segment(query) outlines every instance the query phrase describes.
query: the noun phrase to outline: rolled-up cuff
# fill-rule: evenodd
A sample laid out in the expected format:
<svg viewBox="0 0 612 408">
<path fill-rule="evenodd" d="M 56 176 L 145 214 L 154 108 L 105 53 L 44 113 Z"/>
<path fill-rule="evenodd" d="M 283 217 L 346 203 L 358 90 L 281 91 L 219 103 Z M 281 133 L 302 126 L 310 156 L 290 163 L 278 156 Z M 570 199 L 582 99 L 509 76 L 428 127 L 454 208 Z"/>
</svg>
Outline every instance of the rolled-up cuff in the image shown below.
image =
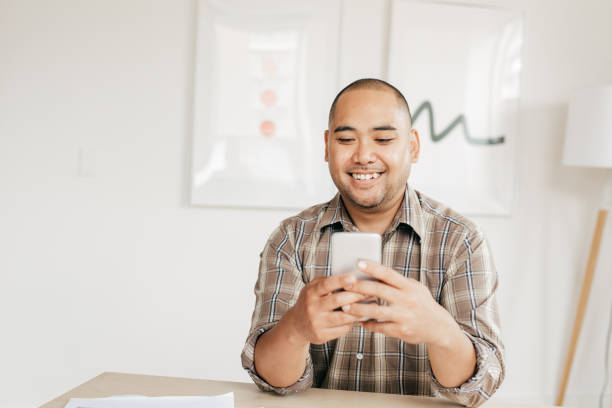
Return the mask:
<svg viewBox="0 0 612 408">
<path fill-rule="evenodd" d="M 440 384 L 435 377 L 433 370 L 431 373 L 432 382 L 431 386 L 432 390 L 435 395 L 441 395 L 453 401 L 469 407 L 478 407 L 489 399 L 497 389 L 501 383 L 505 374 L 502 356 L 498 350 L 482 339 L 465 333 L 471 341 L 474 346 L 476 357 L 476 366 L 474 374 L 465 382 L 457 387 L 445 387 Z"/>
<path fill-rule="evenodd" d="M 268 392 L 273 392 L 280 395 L 285 395 L 291 393 L 303 391 L 311 387 L 313 380 L 313 366 L 310 353 L 308 353 L 304 372 L 297 382 L 287 387 L 276 387 L 271 385 L 258 375 L 255 368 L 254 359 L 254 351 L 256 342 L 261 335 L 275 326 L 277 322 L 274 322 L 259 326 L 253 329 L 249 335 L 241 354 L 242 365 L 260 390 Z"/>
</svg>

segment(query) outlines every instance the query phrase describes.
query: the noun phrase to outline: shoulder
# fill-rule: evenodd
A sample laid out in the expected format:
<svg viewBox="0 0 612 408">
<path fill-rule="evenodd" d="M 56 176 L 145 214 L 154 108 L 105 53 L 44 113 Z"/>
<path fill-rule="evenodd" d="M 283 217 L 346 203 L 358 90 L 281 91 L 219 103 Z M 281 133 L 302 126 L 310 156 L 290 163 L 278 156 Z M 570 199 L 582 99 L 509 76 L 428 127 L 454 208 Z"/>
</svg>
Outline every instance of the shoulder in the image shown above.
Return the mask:
<svg viewBox="0 0 612 408">
<path fill-rule="evenodd" d="M 288 230 L 294 230 L 298 228 L 302 227 L 306 225 L 313 225 L 318 224 L 318 222 L 327 209 L 330 203 L 326 202 L 312 206 L 303 210 L 299 213 L 290 217 L 286 218 L 280 222 L 280 226 Z"/>
<path fill-rule="evenodd" d="M 282 221 L 281 224 L 291 225 L 302 224 L 308 223 L 313 224 L 317 223 L 318 221 L 325 212 L 329 206 L 330 202 L 325 203 L 317 204 L 303 210 L 301 212 Z"/>
<path fill-rule="evenodd" d="M 427 233 L 445 240 L 450 244 L 459 244 L 466 240 L 471 241 L 476 239 L 483 240 L 483 232 L 475 222 L 446 205 L 420 192 L 415 190 L 419 201 L 425 226 Z"/>
<path fill-rule="evenodd" d="M 297 214 L 282 220 L 279 225 L 273 233 L 271 239 L 273 241 L 282 242 L 283 240 L 287 240 L 295 244 L 302 240 L 304 236 L 308 236 L 318 231 L 321 227 L 321 220 L 330 205 L 330 201 L 312 206 L 303 210 Z"/>
</svg>

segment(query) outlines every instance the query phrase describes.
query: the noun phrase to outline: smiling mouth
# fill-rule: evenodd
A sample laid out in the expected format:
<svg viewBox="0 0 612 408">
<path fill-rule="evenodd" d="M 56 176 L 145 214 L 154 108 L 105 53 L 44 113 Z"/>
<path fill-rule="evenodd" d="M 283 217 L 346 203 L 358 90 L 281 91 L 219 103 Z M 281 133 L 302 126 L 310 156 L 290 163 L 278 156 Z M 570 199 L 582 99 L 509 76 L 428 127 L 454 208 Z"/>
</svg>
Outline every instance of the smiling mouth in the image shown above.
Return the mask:
<svg viewBox="0 0 612 408">
<path fill-rule="evenodd" d="M 358 180 L 365 180 L 376 179 L 380 177 L 383 173 L 384 172 L 372 172 L 370 173 L 349 173 L 353 179 Z"/>
</svg>

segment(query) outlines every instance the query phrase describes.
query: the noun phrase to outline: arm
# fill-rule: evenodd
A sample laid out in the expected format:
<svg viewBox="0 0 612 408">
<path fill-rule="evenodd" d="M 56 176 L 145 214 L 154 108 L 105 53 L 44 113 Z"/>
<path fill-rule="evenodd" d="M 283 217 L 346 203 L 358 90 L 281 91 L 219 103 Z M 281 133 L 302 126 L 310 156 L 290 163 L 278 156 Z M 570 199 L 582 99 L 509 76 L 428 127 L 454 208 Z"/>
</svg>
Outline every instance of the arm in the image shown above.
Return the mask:
<svg viewBox="0 0 612 408">
<path fill-rule="evenodd" d="M 448 310 L 476 351 L 476 367 L 472 376 L 459 387 L 446 387 L 434 378 L 433 388 L 443 395 L 452 400 L 468 406 L 477 406 L 485 402 L 500 386 L 505 376 L 505 366 L 503 357 L 504 347 L 500 333 L 499 315 L 497 301 L 498 277 L 489 247 L 482 233 L 477 230 L 465 236 L 453 257 L 447 270 L 440 298 L 441 305 Z"/>
<path fill-rule="evenodd" d="M 319 344 L 338 337 L 348 331 L 356 319 L 354 316 L 335 310 L 345 304 L 363 299 L 360 295 L 350 292 L 330 293 L 345 286 L 345 279 L 354 280 L 353 276 L 340 276 L 324 278 L 317 278 L 307 284 L 303 281 L 302 273 L 295 260 L 292 234 L 281 226 L 272 235 L 262 253 L 258 280 L 255 288 L 256 300 L 251 329 L 242 354 L 242 363 L 260 389 L 281 394 L 307 389 L 312 383 L 312 369 L 309 352 L 310 343 Z"/>
<path fill-rule="evenodd" d="M 302 289 L 296 304 L 288 310 L 275 327 L 260 337 L 255 348 L 255 366 L 258 372 L 269 384 L 279 387 L 286 387 L 296 382 L 301 376 L 311 343 L 320 344 L 339 337 L 349 331 L 357 318 L 341 311 L 334 311 L 344 305 L 363 299 L 361 295 L 350 292 L 342 292 L 333 294 L 334 291 L 354 282 L 356 278 L 352 275 L 344 275 L 316 279 Z"/>
<path fill-rule="evenodd" d="M 428 355 L 431 367 L 435 377 L 441 386 L 449 388 L 457 387 L 466 382 L 474 373 L 476 366 L 476 353 L 472 343 L 448 312 L 444 310 L 443 314 L 448 323 L 439 327 L 439 332 L 440 336 L 438 341 L 427 344 Z"/>
<path fill-rule="evenodd" d="M 376 296 L 386 301 L 390 306 L 351 304 L 343 308 L 354 315 L 381 320 L 361 323 L 365 329 L 382 333 L 414 344 L 427 343 L 433 380 L 432 390 L 466 406 L 477 406 L 485 402 L 498 388 L 504 377 L 503 346 L 499 334 L 499 319 L 495 294 L 497 290 L 497 277 L 488 247 L 481 233 L 474 232 L 463 239 L 457 247 L 446 273 L 439 305 L 426 287 L 413 279 L 406 278 L 391 269 L 365 261 L 364 271 L 383 282 L 358 281 L 351 290 L 370 296 Z"/>
<path fill-rule="evenodd" d="M 304 373 L 308 358 L 310 344 L 299 336 L 289 321 L 290 310 L 275 327 L 260 336 L 256 344 L 254 357 L 257 373 L 271 385 L 278 387 L 288 387 L 296 383 Z"/>
<path fill-rule="evenodd" d="M 387 302 L 388 306 L 383 306 L 376 304 L 353 304 L 342 307 L 346 311 L 361 317 L 365 317 L 373 320 L 359 323 L 367 330 L 377 332 L 400 339 L 411 344 L 427 344 L 432 369 L 439 382 L 446 387 L 456 387 L 468 380 L 474 372 L 476 361 L 474 346 L 447 310 L 435 301 L 427 287 L 413 279 L 404 277 L 392 269 L 367 261 L 363 261 L 358 264 L 358 268 L 381 281 L 359 281 L 350 290 L 366 295 L 375 296 Z"/>
</svg>

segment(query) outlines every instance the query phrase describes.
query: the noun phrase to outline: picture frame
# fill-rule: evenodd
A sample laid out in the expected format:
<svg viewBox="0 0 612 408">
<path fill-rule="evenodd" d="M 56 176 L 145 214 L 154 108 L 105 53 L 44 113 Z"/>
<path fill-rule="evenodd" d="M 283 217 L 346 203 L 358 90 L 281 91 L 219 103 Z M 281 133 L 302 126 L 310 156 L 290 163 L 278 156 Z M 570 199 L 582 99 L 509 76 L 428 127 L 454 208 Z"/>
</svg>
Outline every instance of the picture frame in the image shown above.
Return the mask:
<svg viewBox="0 0 612 408">
<path fill-rule="evenodd" d="M 337 84 L 337 57 L 339 41 L 340 0 L 302 2 L 226 0 L 199 0 L 195 80 L 191 199 L 193 205 L 225 207 L 287 209 L 304 208 L 330 199 L 335 193 L 324 159 L 324 131 L 327 127 L 327 100 L 331 103 Z"/>
<path fill-rule="evenodd" d="M 408 0 L 393 0 L 392 5 L 388 69 L 388 80 L 402 90 L 412 110 L 413 126 L 420 134 L 421 152 L 419 162 L 413 166 L 410 182 L 414 187 L 467 215 L 511 215 L 515 191 L 514 160 L 518 137 L 520 81 L 523 35 L 523 16 L 520 11 L 494 7 L 465 4 Z"/>
</svg>

